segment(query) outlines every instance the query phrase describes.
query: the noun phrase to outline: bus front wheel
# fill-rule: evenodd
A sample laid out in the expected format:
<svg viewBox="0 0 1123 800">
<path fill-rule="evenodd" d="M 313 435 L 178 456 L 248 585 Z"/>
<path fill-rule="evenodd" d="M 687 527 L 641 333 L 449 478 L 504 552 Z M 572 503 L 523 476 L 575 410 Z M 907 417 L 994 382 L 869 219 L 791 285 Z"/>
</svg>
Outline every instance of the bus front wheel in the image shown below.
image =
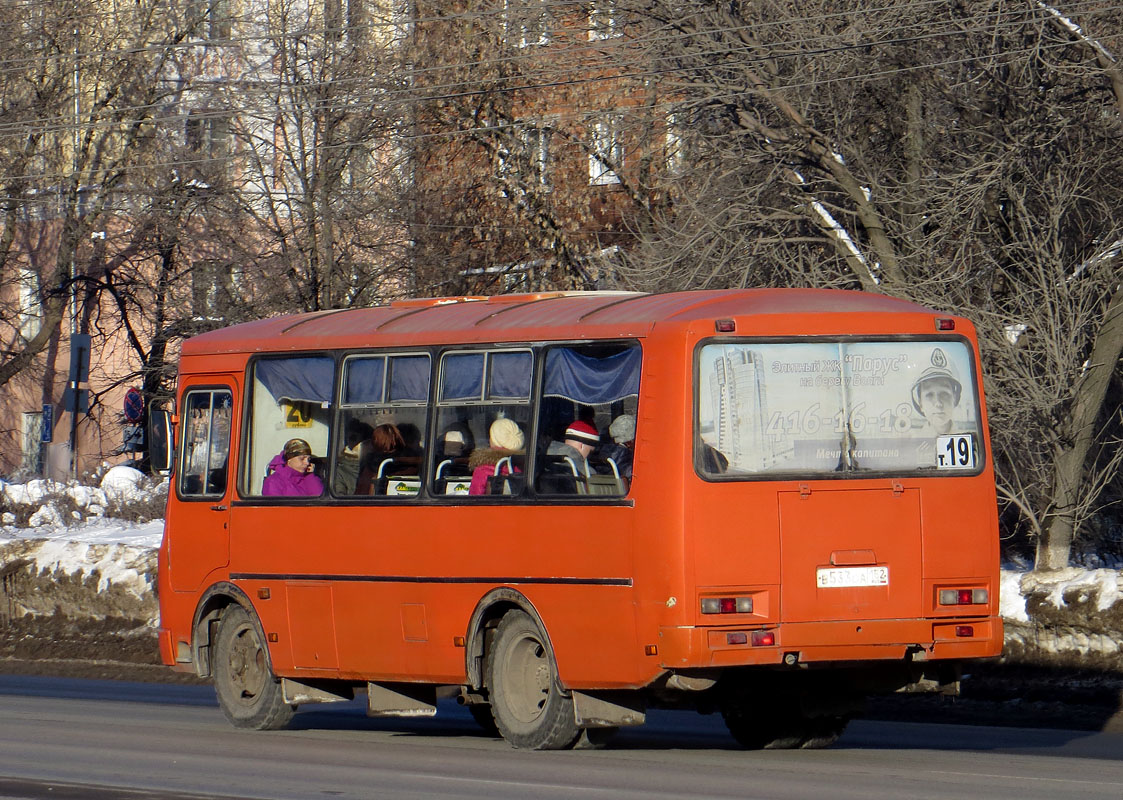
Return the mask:
<svg viewBox="0 0 1123 800">
<path fill-rule="evenodd" d="M 487 660 L 487 680 L 492 713 L 499 732 L 513 747 L 531 749 L 564 749 L 573 745 L 580 733 L 576 723 L 573 700 L 561 692 L 553 656 L 547 639 L 533 619 L 523 611 L 510 611 L 500 620 Z"/>
<path fill-rule="evenodd" d="M 239 605 L 232 605 L 223 613 L 214 645 L 212 672 L 218 702 L 225 716 L 235 727 L 259 730 L 277 730 L 285 727 L 293 717 L 295 706 L 285 703 L 280 683 L 271 672 L 268 655 L 257 625 L 249 613 Z"/>
</svg>

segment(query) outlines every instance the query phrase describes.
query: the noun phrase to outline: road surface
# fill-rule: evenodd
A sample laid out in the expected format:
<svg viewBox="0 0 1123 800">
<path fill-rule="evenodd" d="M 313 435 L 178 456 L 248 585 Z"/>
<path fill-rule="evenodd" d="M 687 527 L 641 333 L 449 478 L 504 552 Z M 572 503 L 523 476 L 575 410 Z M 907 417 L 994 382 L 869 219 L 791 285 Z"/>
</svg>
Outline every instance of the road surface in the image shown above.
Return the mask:
<svg viewBox="0 0 1123 800">
<path fill-rule="evenodd" d="M 227 724 L 206 687 L 0 675 L 0 798 L 111 800 L 185 800 L 189 798 L 490 798 L 578 798 L 582 800 L 662 800 L 670 798 L 732 798 L 874 800 L 893 798 L 1052 800 L 1063 798 L 1123 798 L 1123 734 L 856 720 L 837 745 L 827 750 L 746 752 L 735 745 L 718 717 L 682 712 L 651 712 L 647 726 L 623 731 L 606 750 L 528 753 L 482 735 L 464 710 L 444 702 L 436 719 L 405 721 L 366 718 L 361 704 L 309 706 L 296 715 L 292 730 L 265 733 L 234 730 Z"/>
</svg>

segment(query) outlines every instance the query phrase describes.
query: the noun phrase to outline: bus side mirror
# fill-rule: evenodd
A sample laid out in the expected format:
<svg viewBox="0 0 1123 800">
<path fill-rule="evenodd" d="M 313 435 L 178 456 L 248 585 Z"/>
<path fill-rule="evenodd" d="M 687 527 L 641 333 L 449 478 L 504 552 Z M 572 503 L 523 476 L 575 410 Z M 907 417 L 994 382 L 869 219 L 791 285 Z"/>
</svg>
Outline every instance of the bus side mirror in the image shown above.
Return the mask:
<svg viewBox="0 0 1123 800">
<path fill-rule="evenodd" d="M 174 458 L 174 419 L 172 414 L 167 408 L 159 407 L 150 407 L 148 415 L 148 442 L 150 466 L 153 472 L 162 476 L 170 475 Z"/>
</svg>

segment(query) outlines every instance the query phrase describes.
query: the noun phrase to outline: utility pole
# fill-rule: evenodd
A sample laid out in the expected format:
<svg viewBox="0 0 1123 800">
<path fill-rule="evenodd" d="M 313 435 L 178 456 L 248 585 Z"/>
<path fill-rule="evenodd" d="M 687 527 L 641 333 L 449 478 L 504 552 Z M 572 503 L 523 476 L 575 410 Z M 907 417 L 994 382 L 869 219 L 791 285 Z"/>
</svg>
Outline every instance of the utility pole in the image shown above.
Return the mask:
<svg viewBox="0 0 1123 800">
<path fill-rule="evenodd" d="M 70 354 L 71 362 L 65 404 L 70 413 L 69 454 L 69 470 L 71 479 L 77 479 L 77 433 L 79 414 L 85 412 L 85 390 L 80 388 L 81 382 L 87 378 L 90 360 L 89 336 L 81 343 L 78 331 L 77 245 L 70 252 L 69 274 Z M 72 80 L 73 102 L 72 155 L 72 182 L 76 195 L 72 213 L 80 216 L 82 212 L 82 203 L 79 154 L 81 145 L 81 99 L 79 2 L 74 4 L 73 51 L 74 58 Z"/>
</svg>

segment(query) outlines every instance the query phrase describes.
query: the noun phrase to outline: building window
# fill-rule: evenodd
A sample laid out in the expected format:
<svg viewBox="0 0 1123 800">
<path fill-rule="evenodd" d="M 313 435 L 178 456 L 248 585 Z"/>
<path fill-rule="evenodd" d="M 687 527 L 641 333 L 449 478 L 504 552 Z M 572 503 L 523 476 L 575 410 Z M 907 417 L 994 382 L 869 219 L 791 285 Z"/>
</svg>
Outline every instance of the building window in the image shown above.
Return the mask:
<svg viewBox="0 0 1123 800">
<path fill-rule="evenodd" d="M 185 126 L 185 143 L 189 151 L 214 159 L 223 158 L 230 154 L 231 134 L 231 122 L 229 114 L 222 111 L 199 111 L 189 114 Z"/>
<path fill-rule="evenodd" d="M 616 0 L 597 0 L 589 5 L 589 22 L 588 39 L 592 41 L 613 38 L 621 35 L 619 14 Z"/>
<path fill-rule="evenodd" d="M 195 261 L 191 271 L 192 289 L 192 308 L 194 316 L 198 319 L 225 322 L 236 295 L 240 291 L 243 280 L 242 274 L 233 270 L 228 263 L 216 260 Z"/>
<path fill-rule="evenodd" d="M 198 38 L 211 39 L 229 39 L 232 31 L 232 17 L 231 0 L 189 0 L 188 9 L 188 26 Z"/>
<path fill-rule="evenodd" d="M 28 340 L 34 337 L 39 331 L 42 309 L 39 276 L 36 271 L 22 267 L 19 271 L 18 284 L 18 323 L 20 335 Z"/>
<path fill-rule="evenodd" d="M 673 174 L 681 173 L 685 165 L 685 147 L 679 115 L 672 112 L 667 115 L 665 139 L 665 162 L 667 170 Z"/>
<path fill-rule="evenodd" d="M 548 186 L 549 152 L 550 131 L 546 128 L 522 124 L 501 129 L 500 134 L 503 138 L 498 150 L 498 168 L 500 177 L 522 181 L 524 186 L 536 185 L 542 187 Z"/>
<path fill-rule="evenodd" d="M 545 0 L 505 0 L 505 23 L 507 41 L 520 47 L 548 44 L 550 19 Z"/>
<path fill-rule="evenodd" d="M 618 123 L 614 120 L 597 121 L 592 125 L 589 158 L 589 185 L 609 185 L 621 183 L 616 171 L 624 163 L 625 153 L 620 135 Z"/>
</svg>

